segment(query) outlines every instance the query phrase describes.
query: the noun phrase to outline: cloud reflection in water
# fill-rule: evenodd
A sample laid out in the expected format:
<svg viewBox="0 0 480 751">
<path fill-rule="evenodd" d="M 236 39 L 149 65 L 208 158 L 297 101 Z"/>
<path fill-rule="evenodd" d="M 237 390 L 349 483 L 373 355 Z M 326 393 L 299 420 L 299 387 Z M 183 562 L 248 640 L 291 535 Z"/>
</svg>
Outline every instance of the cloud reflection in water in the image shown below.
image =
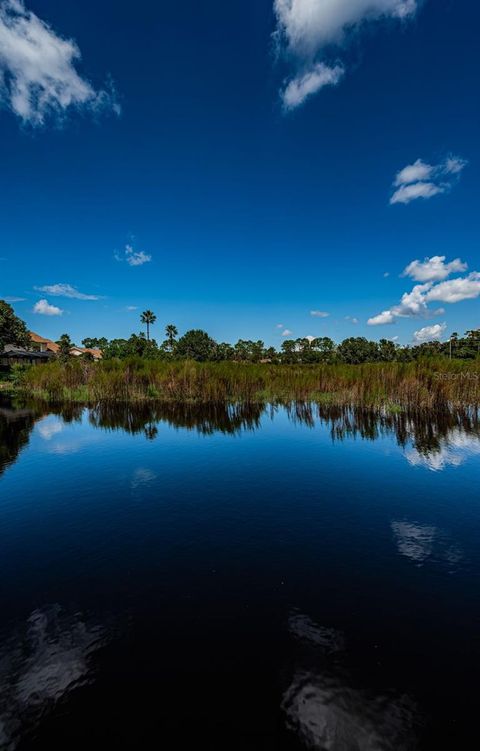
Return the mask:
<svg viewBox="0 0 480 751">
<path fill-rule="evenodd" d="M 2 694 L 0 700 L 0 748 L 12 750 L 16 748 L 26 730 L 33 728 L 55 704 L 75 689 L 92 683 L 91 657 L 105 642 L 104 630 L 96 625 L 88 624 L 79 613 L 69 616 L 56 605 L 32 612 L 28 620 L 17 631 L 4 641 L 0 650 L 0 679 L 2 686 Z"/>
<path fill-rule="evenodd" d="M 370 691 L 353 687 L 345 662 L 343 634 L 332 629 L 318 626 L 308 616 L 295 614 L 289 620 L 289 629 L 292 636 L 308 648 L 305 654 L 299 656 L 291 683 L 283 695 L 282 707 L 288 729 L 294 733 L 306 748 L 322 751 L 412 751 L 416 746 L 416 727 L 419 720 L 415 706 L 408 696 L 373 695 Z"/>
<path fill-rule="evenodd" d="M 422 566 L 428 562 L 447 565 L 452 573 L 464 557 L 459 547 L 450 540 L 447 535 L 440 531 L 437 527 L 404 521 L 392 521 L 391 526 L 399 553 L 417 566 Z"/>
</svg>

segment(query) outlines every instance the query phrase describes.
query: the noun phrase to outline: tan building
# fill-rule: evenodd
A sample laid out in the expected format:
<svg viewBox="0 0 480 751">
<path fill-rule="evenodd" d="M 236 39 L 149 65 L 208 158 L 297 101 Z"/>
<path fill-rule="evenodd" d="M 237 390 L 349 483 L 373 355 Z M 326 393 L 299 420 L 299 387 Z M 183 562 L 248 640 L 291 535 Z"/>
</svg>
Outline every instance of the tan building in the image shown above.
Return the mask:
<svg viewBox="0 0 480 751">
<path fill-rule="evenodd" d="M 31 331 L 29 333 L 32 344 L 32 349 L 37 351 L 44 352 L 49 352 L 57 354 L 59 350 L 59 346 L 54 342 Z"/>
<path fill-rule="evenodd" d="M 59 345 L 52 341 L 33 332 L 29 332 L 32 344 L 32 349 L 41 352 L 57 354 L 59 350 Z M 102 352 L 100 349 L 92 348 L 84 348 L 75 346 L 70 349 L 70 354 L 75 357 L 79 357 L 83 355 L 90 355 L 95 361 L 102 360 Z"/>
<path fill-rule="evenodd" d="M 83 348 L 75 346 L 70 349 L 70 354 L 75 357 L 79 357 L 85 355 L 90 355 L 95 361 L 102 360 L 102 352 L 100 349 L 90 348 Z"/>
</svg>

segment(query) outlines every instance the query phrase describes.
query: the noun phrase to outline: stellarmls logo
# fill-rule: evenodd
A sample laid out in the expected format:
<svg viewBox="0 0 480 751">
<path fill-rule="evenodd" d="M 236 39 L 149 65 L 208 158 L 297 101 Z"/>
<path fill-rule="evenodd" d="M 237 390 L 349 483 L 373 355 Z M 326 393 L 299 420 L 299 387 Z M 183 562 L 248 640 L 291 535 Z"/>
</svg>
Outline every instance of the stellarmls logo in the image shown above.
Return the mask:
<svg viewBox="0 0 480 751">
<path fill-rule="evenodd" d="M 453 380 L 451 381 L 460 380 L 472 380 L 476 381 L 480 380 L 480 372 L 449 373 L 447 372 L 436 372 L 433 377 L 437 380 Z"/>
</svg>

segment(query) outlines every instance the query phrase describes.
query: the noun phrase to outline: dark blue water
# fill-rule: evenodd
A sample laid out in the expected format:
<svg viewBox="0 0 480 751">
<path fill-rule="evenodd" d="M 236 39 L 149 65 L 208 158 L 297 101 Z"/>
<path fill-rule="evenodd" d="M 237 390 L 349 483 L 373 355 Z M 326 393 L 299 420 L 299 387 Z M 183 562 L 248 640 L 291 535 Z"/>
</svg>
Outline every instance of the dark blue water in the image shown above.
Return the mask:
<svg viewBox="0 0 480 751">
<path fill-rule="evenodd" d="M 348 751 L 477 748 L 477 689 L 480 664 L 480 496 L 480 425 L 475 415 L 385 415 L 296 405 L 289 408 L 235 408 L 176 405 L 147 409 L 48 410 L 0 404 L 0 681 L 0 748 L 90 749 L 94 748 L 321 749 Z"/>
</svg>

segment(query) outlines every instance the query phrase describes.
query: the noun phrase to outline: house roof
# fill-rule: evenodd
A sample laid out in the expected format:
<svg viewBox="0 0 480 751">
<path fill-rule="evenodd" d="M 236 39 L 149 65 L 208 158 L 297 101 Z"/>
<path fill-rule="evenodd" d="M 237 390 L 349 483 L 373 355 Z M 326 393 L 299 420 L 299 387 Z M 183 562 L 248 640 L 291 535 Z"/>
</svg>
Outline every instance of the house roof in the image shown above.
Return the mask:
<svg viewBox="0 0 480 751">
<path fill-rule="evenodd" d="M 95 358 L 101 359 L 103 354 L 102 350 L 97 348 L 82 348 L 84 347 L 73 346 L 70 351 L 74 351 L 78 352 L 82 354 L 90 354 Z"/>
<path fill-rule="evenodd" d="M 37 359 L 43 360 L 48 359 L 52 356 L 52 353 L 46 352 L 39 352 L 27 350 L 25 348 L 17 347 L 13 345 L 5 345 L 3 352 L 0 352 L 0 357 L 7 358 L 28 359 L 32 360 Z"/>
<path fill-rule="evenodd" d="M 30 331 L 29 334 L 30 338 L 33 343 L 46 345 L 47 349 L 55 353 L 59 352 L 59 347 L 56 343 L 49 339 L 41 336 L 34 332 Z"/>
</svg>

